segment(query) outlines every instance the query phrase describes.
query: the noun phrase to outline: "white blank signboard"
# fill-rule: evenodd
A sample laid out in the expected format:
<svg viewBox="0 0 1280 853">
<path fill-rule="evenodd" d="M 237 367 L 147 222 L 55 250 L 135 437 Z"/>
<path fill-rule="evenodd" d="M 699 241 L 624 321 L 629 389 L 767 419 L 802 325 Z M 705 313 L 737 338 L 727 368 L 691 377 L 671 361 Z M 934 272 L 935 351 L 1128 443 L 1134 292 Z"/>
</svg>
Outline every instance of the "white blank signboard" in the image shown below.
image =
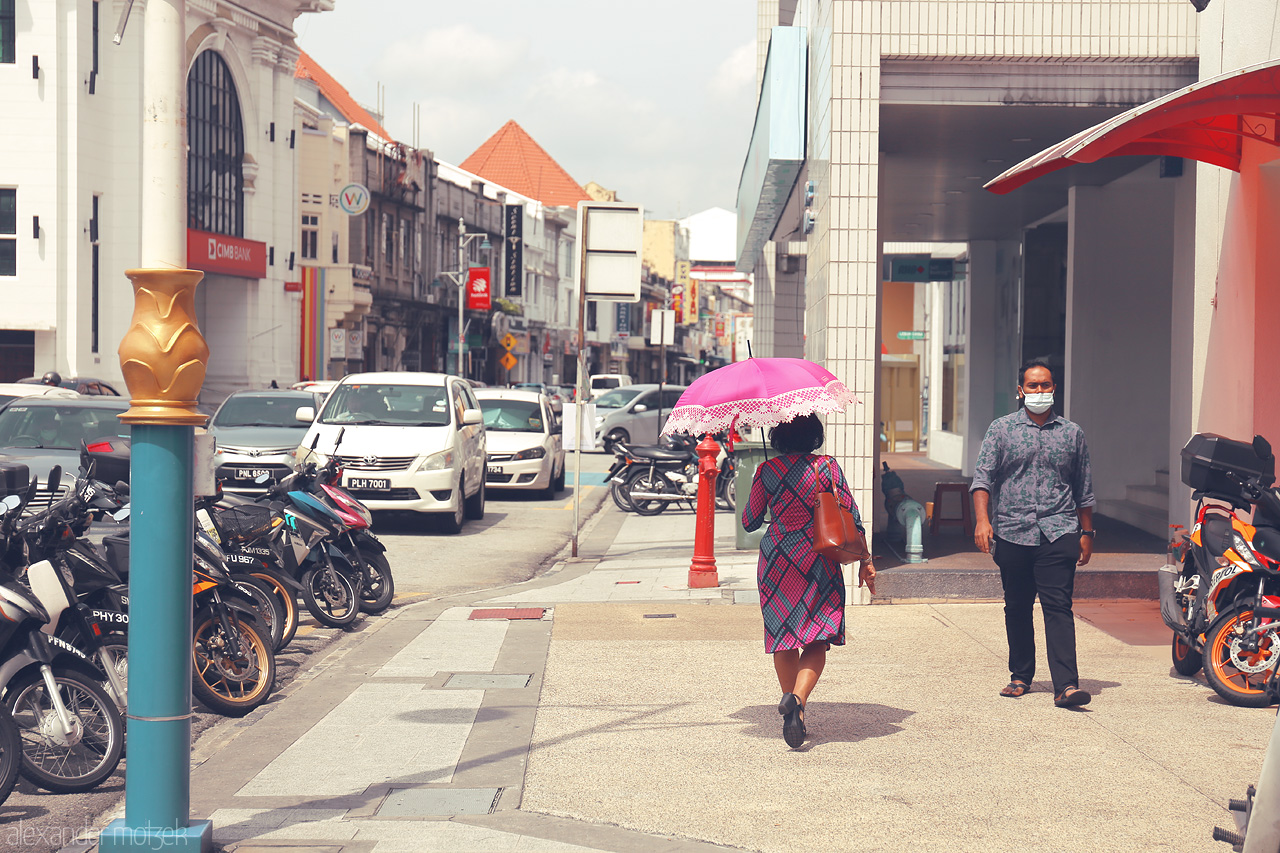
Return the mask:
<svg viewBox="0 0 1280 853">
<path fill-rule="evenodd" d="M 595 404 L 591 403 L 581 404 L 574 403 L 564 405 L 562 415 L 562 437 L 564 449 L 568 451 L 576 450 L 581 442 L 581 450 L 595 450 Z"/>
<path fill-rule="evenodd" d="M 670 309 L 659 309 L 652 312 L 651 344 L 655 346 L 674 345 L 675 329 L 675 311 Z"/>
<path fill-rule="evenodd" d="M 583 242 L 584 261 L 581 267 L 579 286 L 585 287 L 587 299 L 601 301 L 640 301 L 641 258 L 643 239 L 643 206 L 617 202 L 583 202 L 578 204 L 577 235 Z"/>
</svg>

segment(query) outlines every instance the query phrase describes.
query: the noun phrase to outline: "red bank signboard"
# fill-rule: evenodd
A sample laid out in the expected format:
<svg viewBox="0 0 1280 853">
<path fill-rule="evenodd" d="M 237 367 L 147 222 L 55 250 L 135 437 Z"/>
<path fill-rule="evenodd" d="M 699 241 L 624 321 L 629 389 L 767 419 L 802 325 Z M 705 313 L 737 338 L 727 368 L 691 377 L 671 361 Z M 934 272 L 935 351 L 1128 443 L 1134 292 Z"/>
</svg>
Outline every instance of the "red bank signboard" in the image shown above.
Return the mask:
<svg viewBox="0 0 1280 853">
<path fill-rule="evenodd" d="M 467 310 L 490 310 L 491 304 L 490 269 L 486 267 L 471 267 L 468 272 L 467 291 Z"/>
<path fill-rule="evenodd" d="M 187 250 L 189 267 L 209 273 L 224 274 L 248 278 L 264 278 L 266 274 L 267 247 L 265 243 L 226 235 L 188 229 Z"/>
</svg>

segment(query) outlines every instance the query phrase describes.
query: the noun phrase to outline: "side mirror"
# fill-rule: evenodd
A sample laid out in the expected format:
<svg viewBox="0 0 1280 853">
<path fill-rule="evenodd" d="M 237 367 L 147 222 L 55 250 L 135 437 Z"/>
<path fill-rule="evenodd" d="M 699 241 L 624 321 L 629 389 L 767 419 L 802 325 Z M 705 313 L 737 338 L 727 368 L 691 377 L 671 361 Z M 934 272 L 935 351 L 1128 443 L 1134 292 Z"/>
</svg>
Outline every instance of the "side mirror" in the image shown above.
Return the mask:
<svg viewBox="0 0 1280 853">
<path fill-rule="evenodd" d="M 17 495 L 12 494 L 5 497 L 0 503 L 0 515 L 6 514 L 12 511 L 22 504 L 22 499 Z"/>
<path fill-rule="evenodd" d="M 124 521 L 130 516 L 131 510 L 131 504 L 127 504 L 112 515 L 113 520 L 120 522 Z"/>
<path fill-rule="evenodd" d="M 269 473 L 264 472 L 255 478 L 254 482 L 258 485 L 262 485 L 270 481 L 271 477 Z"/>
<path fill-rule="evenodd" d="M 314 407 L 310 406 L 303 406 L 296 409 L 295 414 L 295 420 L 301 423 L 310 424 L 315 420 L 316 413 Z"/>
<path fill-rule="evenodd" d="M 474 425 L 483 423 L 483 412 L 479 409 L 464 409 L 462 417 L 462 425 Z"/>
<path fill-rule="evenodd" d="M 1256 456 L 1261 459 L 1266 460 L 1272 458 L 1272 449 L 1270 443 L 1262 435 L 1255 435 L 1252 442 L 1253 449 Z"/>
<path fill-rule="evenodd" d="M 648 406 L 644 404 L 636 404 L 633 408 L 633 413 L 642 413 L 649 410 Z"/>
<path fill-rule="evenodd" d="M 62 470 L 61 466 L 56 465 L 50 470 L 46 485 L 47 490 L 51 493 L 56 493 L 60 487 L 62 475 Z"/>
</svg>

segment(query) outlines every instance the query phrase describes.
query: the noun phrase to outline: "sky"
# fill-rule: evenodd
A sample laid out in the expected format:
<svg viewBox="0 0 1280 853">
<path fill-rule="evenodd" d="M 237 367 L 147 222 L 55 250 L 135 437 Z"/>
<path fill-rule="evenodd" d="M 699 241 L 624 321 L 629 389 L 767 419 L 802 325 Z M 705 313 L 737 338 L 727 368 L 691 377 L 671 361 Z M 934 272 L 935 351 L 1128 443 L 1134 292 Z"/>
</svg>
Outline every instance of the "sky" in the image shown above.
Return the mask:
<svg viewBox="0 0 1280 853">
<path fill-rule="evenodd" d="M 516 120 L 580 185 L 593 181 L 617 192 L 621 200 L 642 203 L 650 218 L 680 218 L 715 206 L 734 210 L 738 180 L 750 136 L 755 106 L 755 0 L 472 0 L 464 3 L 439 0 L 337 0 L 335 12 L 301 15 L 295 23 L 299 44 L 362 104 L 376 107 L 379 82 L 385 87 L 385 128 L 401 142 L 413 143 L 413 103 L 419 104 L 418 143 L 441 159 L 457 165 L 510 119 Z"/>
</svg>

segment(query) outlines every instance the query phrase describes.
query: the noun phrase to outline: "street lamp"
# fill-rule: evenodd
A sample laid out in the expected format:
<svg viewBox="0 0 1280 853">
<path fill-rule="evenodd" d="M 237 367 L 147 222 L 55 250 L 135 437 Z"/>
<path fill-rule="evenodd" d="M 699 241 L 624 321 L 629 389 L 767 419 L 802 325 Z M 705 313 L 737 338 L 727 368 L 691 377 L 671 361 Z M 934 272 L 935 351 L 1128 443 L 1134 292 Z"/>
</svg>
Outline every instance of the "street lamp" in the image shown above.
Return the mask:
<svg viewBox="0 0 1280 853">
<path fill-rule="evenodd" d="M 457 375 L 464 376 L 463 358 L 465 350 L 465 328 L 464 323 L 465 291 L 468 275 L 468 266 L 466 248 L 472 240 L 483 237 L 480 248 L 488 251 L 492 246 L 486 233 L 482 232 L 467 233 L 464 219 L 459 218 L 458 252 L 458 270 L 441 272 L 448 277 L 458 286 L 458 335 L 457 358 Z"/>
</svg>

